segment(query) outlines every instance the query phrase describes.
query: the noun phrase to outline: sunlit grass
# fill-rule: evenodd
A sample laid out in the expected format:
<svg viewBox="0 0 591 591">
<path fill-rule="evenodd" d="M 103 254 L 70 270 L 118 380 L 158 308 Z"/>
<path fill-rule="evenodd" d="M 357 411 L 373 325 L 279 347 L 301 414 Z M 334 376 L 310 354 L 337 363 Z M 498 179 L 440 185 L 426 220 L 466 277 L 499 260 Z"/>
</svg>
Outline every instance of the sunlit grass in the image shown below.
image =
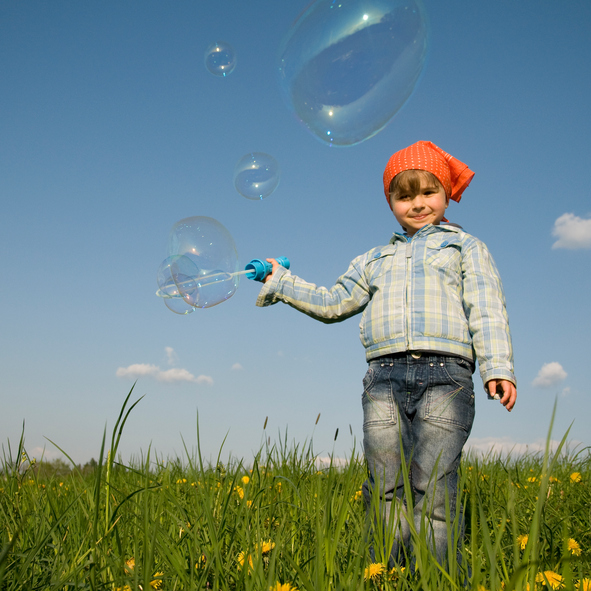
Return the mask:
<svg viewBox="0 0 591 591">
<path fill-rule="evenodd" d="M 562 445 L 556 453 L 505 458 L 497 455 L 465 457 L 461 471 L 461 498 L 466 512 L 466 531 L 461 543 L 463 569 L 453 559 L 442 567 L 435 562 L 420 532 L 412 532 L 418 560 L 415 572 L 371 561 L 361 487 L 366 475 L 362 458 L 354 449 L 346 462 L 320 464 L 311 443 L 264 445 L 248 466 L 239 459 L 205 464 L 199 452 L 186 461 L 162 461 L 151 454 L 126 464 L 116 460 L 120 437 L 133 405 L 128 407 L 129 395 L 116 422 L 109 445 L 104 436 L 97 466 L 87 475 L 73 465 L 70 475 L 44 476 L 27 453 L 22 438 L 16 450 L 6 449 L 0 477 L 0 589 L 144 589 L 205 589 L 274 591 L 360 589 L 479 589 L 492 590 L 591 589 L 590 458 L 588 450 L 569 452 Z"/>
</svg>

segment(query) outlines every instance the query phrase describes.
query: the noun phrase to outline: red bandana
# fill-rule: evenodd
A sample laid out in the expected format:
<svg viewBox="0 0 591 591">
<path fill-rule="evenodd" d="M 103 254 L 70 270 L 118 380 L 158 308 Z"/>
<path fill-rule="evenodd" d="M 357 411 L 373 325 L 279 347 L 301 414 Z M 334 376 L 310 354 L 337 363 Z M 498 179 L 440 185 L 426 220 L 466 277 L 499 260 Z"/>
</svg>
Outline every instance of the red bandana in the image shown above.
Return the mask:
<svg viewBox="0 0 591 591">
<path fill-rule="evenodd" d="M 474 173 L 463 163 L 442 150 L 430 141 L 420 141 L 408 147 L 393 154 L 387 164 L 383 175 L 384 191 L 389 204 L 389 189 L 393 178 L 402 171 L 414 169 L 431 172 L 441 183 L 447 196 L 454 201 L 459 202 L 463 192 L 472 180 Z"/>
</svg>

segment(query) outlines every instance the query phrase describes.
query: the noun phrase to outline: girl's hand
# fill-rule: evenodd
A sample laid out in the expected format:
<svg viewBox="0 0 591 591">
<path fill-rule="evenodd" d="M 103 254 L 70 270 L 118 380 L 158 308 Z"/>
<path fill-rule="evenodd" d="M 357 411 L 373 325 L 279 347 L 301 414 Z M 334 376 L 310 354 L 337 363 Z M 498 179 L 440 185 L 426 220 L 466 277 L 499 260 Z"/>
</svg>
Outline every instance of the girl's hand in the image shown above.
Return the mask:
<svg viewBox="0 0 591 591">
<path fill-rule="evenodd" d="M 510 412 L 513 408 L 515 404 L 517 395 L 516 388 L 514 384 L 511 381 L 502 379 L 497 380 L 493 379 L 488 381 L 485 387 L 489 394 L 491 396 L 495 397 L 495 395 L 500 397 L 500 403 L 504 405 L 506 409 Z"/>
<path fill-rule="evenodd" d="M 277 269 L 280 265 L 279 264 L 276 260 L 271 258 L 267 258 L 266 261 L 272 264 L 272 271 L 263 279 L 263 283 L 265 283 L 270 280 Z"/>
</svg>

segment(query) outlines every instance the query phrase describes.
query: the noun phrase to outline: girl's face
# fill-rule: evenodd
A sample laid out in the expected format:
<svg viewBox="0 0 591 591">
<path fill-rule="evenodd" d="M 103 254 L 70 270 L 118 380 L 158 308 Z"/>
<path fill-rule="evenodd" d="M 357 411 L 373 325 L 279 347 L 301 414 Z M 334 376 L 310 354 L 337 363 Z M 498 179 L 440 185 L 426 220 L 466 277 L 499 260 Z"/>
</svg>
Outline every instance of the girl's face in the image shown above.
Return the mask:
<svg viewBox="0 0 591 591">
<path fill-rule="evenodd" d="M 421 228 L 429 224 L 439 225 L 443 218 L 449 201 L 442 186 L 435 178 L 429 179 L 425 175 L 421 175 L 419 186 L 414 189 L 405 187 L 405 183 L 399 183 L 400 186 L 390 193 L 390 204 L 395 217 L 408 234 L 412 236 Z M 404 175 L 406 171 L 399 174 Z"/>
</svg>

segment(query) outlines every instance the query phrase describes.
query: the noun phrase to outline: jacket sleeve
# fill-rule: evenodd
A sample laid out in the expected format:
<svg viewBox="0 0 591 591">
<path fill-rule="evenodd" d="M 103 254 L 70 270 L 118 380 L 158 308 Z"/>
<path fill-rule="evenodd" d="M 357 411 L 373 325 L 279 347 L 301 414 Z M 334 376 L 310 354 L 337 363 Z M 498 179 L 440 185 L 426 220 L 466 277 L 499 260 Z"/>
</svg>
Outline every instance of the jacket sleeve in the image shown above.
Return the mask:
<svg viewBox="0 0 591 591">
<path fill-rule="evenodd" d="M 354 260 L 350 265 L 346 273 L 340 277 L 332 288 L 318 287 L 314 284 L 306 282 L 282 267 L 278 268 L 269 281 L 263 285 L 255 304 L 261 307 L 268 306 L 280 301 L 285 303 L 305 314 L 324 323 L 340 322 L 362 311 L 370 300 L 370 292 L 362 271 L 364 267 L 363 256 Z"/>
<path fill-rule="evenodd" d="M 499 273 L 490 252 L 482 242 L 475 240 L 463 253 L 462 269 L 463 275 L 463 304 L 473 342 L 473 347 L 478 360 L 480 373 L 484 384 L 493 379 L 506 379 L 516 384 L 514 370 L 512 345 L 504 293 Z"/>
</svg>

